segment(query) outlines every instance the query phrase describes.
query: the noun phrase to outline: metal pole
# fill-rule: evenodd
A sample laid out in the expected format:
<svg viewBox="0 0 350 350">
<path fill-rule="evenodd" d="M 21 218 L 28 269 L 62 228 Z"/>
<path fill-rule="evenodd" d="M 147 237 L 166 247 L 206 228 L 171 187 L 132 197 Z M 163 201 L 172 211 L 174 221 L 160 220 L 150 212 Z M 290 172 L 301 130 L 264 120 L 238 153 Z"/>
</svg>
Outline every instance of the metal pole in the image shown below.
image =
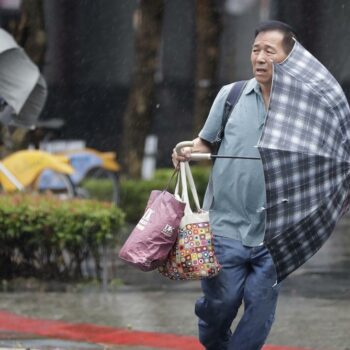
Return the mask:
<svg viewBox="0 0 350 350">
<path fill-rule="evenodd" d="M 233 156 L 217 155 L 211 155 L 211 158 L 214 159 L 218 158 L 227 159 L 239 159 L 256 160 L 261 160 L 261 158 L 257 157 L 251 157 L 237 156 Z"/>
<path fill-rule="evenodd" d="M 102 253 L 103 257 L 102 261 L 103 266 L 102 267 L 102 290 L 104 293 L 108 291 L 108 247 L 107 242 L 104 242 L 102 246 Z"/>
<path fill-rule="evenodd" d="M 243 156 L 223 155 L 213 155 L 209 153 L 191 153 L 191 160 L 198 161 L 203 160 L 218 159 L 216 158 L 227 159 L 238 159 L 255 160 L 259 160 L 262 158 L 256 157 L 247 157 Z"/>
<path fill-rule="evenodd" d="M 17 178 L 6 168 L 2 162 L 0 162 L 0 170 L 14 186 L 20 191 L 24 190 L 24 188 L 23 184 L 19 182 Z"/>
</svg>

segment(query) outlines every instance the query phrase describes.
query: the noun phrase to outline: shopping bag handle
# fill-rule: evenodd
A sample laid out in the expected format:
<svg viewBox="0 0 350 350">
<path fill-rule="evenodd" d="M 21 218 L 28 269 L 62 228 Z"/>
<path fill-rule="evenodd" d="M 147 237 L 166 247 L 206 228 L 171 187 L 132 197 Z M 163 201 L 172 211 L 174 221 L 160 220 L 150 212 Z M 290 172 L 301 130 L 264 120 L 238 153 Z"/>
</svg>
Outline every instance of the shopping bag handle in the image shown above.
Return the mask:
<svg viewBox="0 0 350 350">
<path fill-rule="evenodd" d="M 184 202 L 189 206 L 189 199 L 188 194 L 187 183 L 185 167 L 184 162 L 180 162 L 179 171 L 177 178 L 177 180 L 174 194 L 176 198 Z M 180 184 L 181 186 L 181 194 L 180 191 Z"/>
<path fill-rule="evenodd" d="M 178 178 L 179 169 L 177 168 L 176 167 L 170 178 L 168 182 L 163 190 L 164 191 L 168 191 L 171 184 L 175 176 L 176 175 L 177 175 L 176 178 Z M 176 185 L 177 187 L 177 182 L 179 181 L 176 181 Z"/>
<path fill-rule="evenodd" d="M 186 175 L 188 182 L 189 183 L 192 195 L 196 208 L 198 212 L 201 210 L 199 202 L 199 199 L 196 187 L 194 181 L 192 173 L 188 162 L 185 162 L 185 167 Z"/>
<path fill-rule="evenodd" d="M 180 171 L 177 182 L 175 190 L 175 197 L 181 200 L 186 203 L 185 211 L 189 214 L 193 212 L 190 205 L 189 196 L 188 185 L 189 185 L 197 212 L 201 211 L 198 194 L 195 185 L 191 171 L 188 162 L 180 162 Z M 179 193 L 179 183 L 181 183 L 181 196 Z"/>
<path fill-rule="evenodd" d="M 185 192 L 187 192 L 187 186 L 186 179 L 184 179 L 184 171 L 180 169 L 183 167 L 182 162 L 179 165 L 178 170 L 177 179 L 175 188 L 174 193 L 175 198 L 183 202 L 188 203 L 188 202 L 186 199 Z M 181 194 L 180 191 L 180 186 L 181 188 Z"/>
</svg>

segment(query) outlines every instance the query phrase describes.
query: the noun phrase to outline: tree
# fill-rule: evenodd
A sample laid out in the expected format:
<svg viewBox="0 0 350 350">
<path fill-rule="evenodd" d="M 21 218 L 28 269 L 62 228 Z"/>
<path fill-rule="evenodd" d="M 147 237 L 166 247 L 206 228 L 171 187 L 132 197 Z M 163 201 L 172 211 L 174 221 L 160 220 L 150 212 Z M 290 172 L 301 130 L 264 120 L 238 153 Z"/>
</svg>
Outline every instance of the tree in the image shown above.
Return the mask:
<svg viewBox="0 0 350 350">
<path fill-rule="evenodd" d="M 45 57 L 47 37 L 46 36 L 44 16 L 43 0 L 23 0 L 21 6 L 21 15 L 19 21 L 14 29 L 14 36 L 18 44 L 23 47 L 27 54 L 36 65 L 40 68 L 42 68 L 44 63 Z"/>
<path fill-rule="evenodd" d="M 196 75 L 194 111 L 194 125 L 193 127 L 194 135 L 198 134 L 206 119 L 213 100 L 214 88 L 214 83 L 218 64 L 219 54 L 219 40 L 221 32 L 221 20 L 218 8 L 217 1 L 213 0 L 196 0 L 196 41 L 197 45 L 196 54 Z"/>
<path fill-rule="evenodd" d="M 139 177 L 141 172 L 141 167 L 143 155 L 145 139 L 151 127 L 155 86 L 154 77 L 158 64 L 158 56 L 161 38 L 161 31 L 164 8 L 164 4 L 163 0 L 141 0 L 135 16 L 136 31 L 135 44 L 135 60 L 133 78 L 123 122 L 123 147 L 124 171 L 132 177 Z"/>
</svg>

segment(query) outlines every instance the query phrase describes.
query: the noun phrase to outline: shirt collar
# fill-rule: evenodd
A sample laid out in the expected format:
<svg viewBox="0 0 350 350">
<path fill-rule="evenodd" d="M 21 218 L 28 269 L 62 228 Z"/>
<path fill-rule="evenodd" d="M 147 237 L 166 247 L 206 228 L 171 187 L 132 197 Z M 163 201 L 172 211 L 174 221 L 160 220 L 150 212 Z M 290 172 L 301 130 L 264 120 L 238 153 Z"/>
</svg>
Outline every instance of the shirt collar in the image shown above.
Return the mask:
<svg viewBox="0 0 350 350">
<path fill-rule="evenodd" d="M 251 78 L 253 79 L 249 80 L 245 89 L 244 94 L 247 95 L 255 91 L 255 93 L 260 94 L 261 94 L 260 86 L 258 82 L 257 82 L 255 78 Z"/>
</svg>

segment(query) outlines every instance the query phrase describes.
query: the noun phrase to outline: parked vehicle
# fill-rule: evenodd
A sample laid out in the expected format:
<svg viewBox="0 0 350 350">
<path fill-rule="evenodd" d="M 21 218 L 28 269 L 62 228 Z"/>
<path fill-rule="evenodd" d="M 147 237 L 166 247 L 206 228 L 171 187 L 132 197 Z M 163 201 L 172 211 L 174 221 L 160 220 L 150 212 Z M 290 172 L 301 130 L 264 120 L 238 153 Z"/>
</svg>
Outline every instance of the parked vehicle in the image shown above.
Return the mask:
<svg viewBox="0 0 350 350">
<path fill-rule="evenodd" d="M 75 196 L 74 186 L 69 176 L 69 175 L 74 173 L 74 169 L 69 163 L 69 157 L 62 155 L 56 155 L 40 150 L 22 150 L 13 153 L 0 161 L 0 181 L 1 187 L 4 192 L 24 191 L 38 191 L 49 190 L 56 195 L 58 195 L 63 198 L 71 198 Z M 56 189 L 55 188 L 47 189 L 38 187 L 38 182 L 44 172 L 49 170 L 61 183 L 61 187 Z"/>
<path fill-rule="evenodd" d="M 68 159 L 75 172 L 69 175 L 70 179 L 74 186 L 75 193 L 78 197 L 87 198 L 91 198 L 113 202 L 118 205 L 120 196 L 119 181 L 118 173 L 121 168 L 116 159 L 116 154 L 113 152 L 100 152 L 94 149 L 86 148 L 76 150 L 67 150 L 59 155 L 69 158 Z M 65 185 L 60 177 L 51 169 L 46 169 L 41 175 L 38 184 L 39 190 L 50 190 L 59 191 L 63 189 Z"/>
</svg>

